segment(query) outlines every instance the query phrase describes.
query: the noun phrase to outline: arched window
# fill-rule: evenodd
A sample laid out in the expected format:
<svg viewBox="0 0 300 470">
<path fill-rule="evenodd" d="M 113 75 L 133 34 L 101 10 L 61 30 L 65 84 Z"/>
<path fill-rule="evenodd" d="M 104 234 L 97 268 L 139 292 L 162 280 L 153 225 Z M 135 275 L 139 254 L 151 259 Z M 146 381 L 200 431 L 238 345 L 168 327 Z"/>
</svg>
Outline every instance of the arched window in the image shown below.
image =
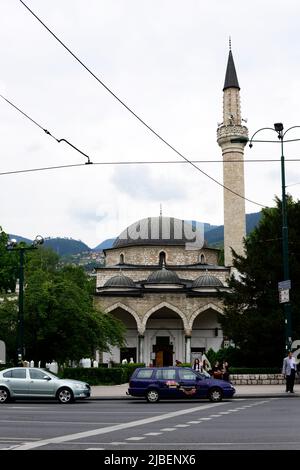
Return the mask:
<svg viewBox="0 0 300 470">
<path fill-rule="evenodd" d="M 124 253 L 120 254 L 120 257 L 119 264 L 124 264 L 124 254 L 122 254 Z"/>
<path fill-rule="evenodd" d="M 199 260 L 201 264 L 206 264 L 205 255 L 202 253 L 200 256 L 200 260 Z"/>
<path fill-rule="evenodd" d="M 166 253 L 162 251 L 162 252 L 159 253 L 159 265 L 162 266 L 166 264 Z"/>
</svg>

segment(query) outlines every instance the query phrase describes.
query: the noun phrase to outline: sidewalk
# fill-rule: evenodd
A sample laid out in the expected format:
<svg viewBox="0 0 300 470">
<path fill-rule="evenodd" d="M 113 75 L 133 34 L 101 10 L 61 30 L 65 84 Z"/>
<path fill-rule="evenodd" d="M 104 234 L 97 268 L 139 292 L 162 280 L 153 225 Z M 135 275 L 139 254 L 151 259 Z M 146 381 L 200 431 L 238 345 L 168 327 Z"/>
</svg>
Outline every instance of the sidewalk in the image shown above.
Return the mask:
<svg viewBox="0 0 300 470">
<path fill-rule="evenodd" d="M 233 398 L 250 398 L 289 397 L 300 397 L 300 384 L 296 384 L 294 389 L 296 393 L 292 394 L 285 393 L 285 385 L 235 385 L 236 393 Z M 91 386 L 91 399 L 99 400 L 103 399 L 126 400 L 140 399 L 139 398 L 126 395 L 128 388 L 128 384 L 121 384 L 123 385 L 101 386 Z"/>
</svg>

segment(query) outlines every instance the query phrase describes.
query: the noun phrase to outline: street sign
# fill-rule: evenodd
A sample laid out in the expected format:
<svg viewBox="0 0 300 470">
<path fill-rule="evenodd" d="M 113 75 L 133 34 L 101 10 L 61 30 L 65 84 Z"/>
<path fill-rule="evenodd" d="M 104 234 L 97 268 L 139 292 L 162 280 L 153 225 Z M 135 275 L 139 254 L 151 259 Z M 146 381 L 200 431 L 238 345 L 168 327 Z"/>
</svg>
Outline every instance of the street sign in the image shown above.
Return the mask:
<svg viewBox="0 0 300 470">
<path fill-rule="evenodd" d="M 289 289 L 280 289 L 279 292 L 279 302 L 281 303 L 285 303 L 289 302 Z"/>
<path fill-rule="evenodd" d="M 279 282 L 278 283 L 278 289 L 281 290 L 291 289 L 291 280 L 287 280 Z"/>
</svg>

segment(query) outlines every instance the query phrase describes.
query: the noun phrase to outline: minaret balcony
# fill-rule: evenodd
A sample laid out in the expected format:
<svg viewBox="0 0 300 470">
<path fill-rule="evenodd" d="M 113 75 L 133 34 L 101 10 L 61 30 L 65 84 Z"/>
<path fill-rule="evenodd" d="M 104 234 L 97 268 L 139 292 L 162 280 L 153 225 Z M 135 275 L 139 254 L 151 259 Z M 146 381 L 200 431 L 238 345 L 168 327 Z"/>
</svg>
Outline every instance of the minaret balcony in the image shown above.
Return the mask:
<svg viewBox="0 0 300 470">
<path fill-rule="evenodd" d="M 219 145 L 221 146 L 226 143 L 229 143 L 232 138 L 240 137 L 244 137 L 248 138 L 248 129 L 246 126 L 236 125 L 223 125 L 217 129 L 217 140 Z M 242 144 L 243 146 L 246 144 Z"/>
</svg>

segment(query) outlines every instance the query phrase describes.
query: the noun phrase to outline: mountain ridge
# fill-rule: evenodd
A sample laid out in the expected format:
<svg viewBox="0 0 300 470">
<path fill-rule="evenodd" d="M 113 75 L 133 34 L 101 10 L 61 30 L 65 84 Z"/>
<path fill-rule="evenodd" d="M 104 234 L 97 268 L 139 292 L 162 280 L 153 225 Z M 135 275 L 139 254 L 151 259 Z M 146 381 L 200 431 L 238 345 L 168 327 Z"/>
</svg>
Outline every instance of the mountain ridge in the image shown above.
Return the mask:
<svg viewBox="0 0 300 470">
<path fill-rule="evenodd" d="M 86 244 L 80 240 L 76 240 L 70 237 L 47 237 L 45 240 L 44 246 L 52 248 L 57 254 L 61 256 L 76 255 L 85 252 L 99 252 L 111 248 L 116 238 L 105 239 L 94 248 L 91 248 Z M 205 239 L 210 247 L 222 247 L 224 238 L 224 225 L 216 226 L 208 223 L 204 223 L 205 235 Z M 247 236 L 259 222 L 261 216 L 261 212 L 246 214 L 246 228 Z M 8 236 L 15 239 L 19 242 L 31 243 L 33 241 L 28 238 L 13 234 Z"/>
</svg>

